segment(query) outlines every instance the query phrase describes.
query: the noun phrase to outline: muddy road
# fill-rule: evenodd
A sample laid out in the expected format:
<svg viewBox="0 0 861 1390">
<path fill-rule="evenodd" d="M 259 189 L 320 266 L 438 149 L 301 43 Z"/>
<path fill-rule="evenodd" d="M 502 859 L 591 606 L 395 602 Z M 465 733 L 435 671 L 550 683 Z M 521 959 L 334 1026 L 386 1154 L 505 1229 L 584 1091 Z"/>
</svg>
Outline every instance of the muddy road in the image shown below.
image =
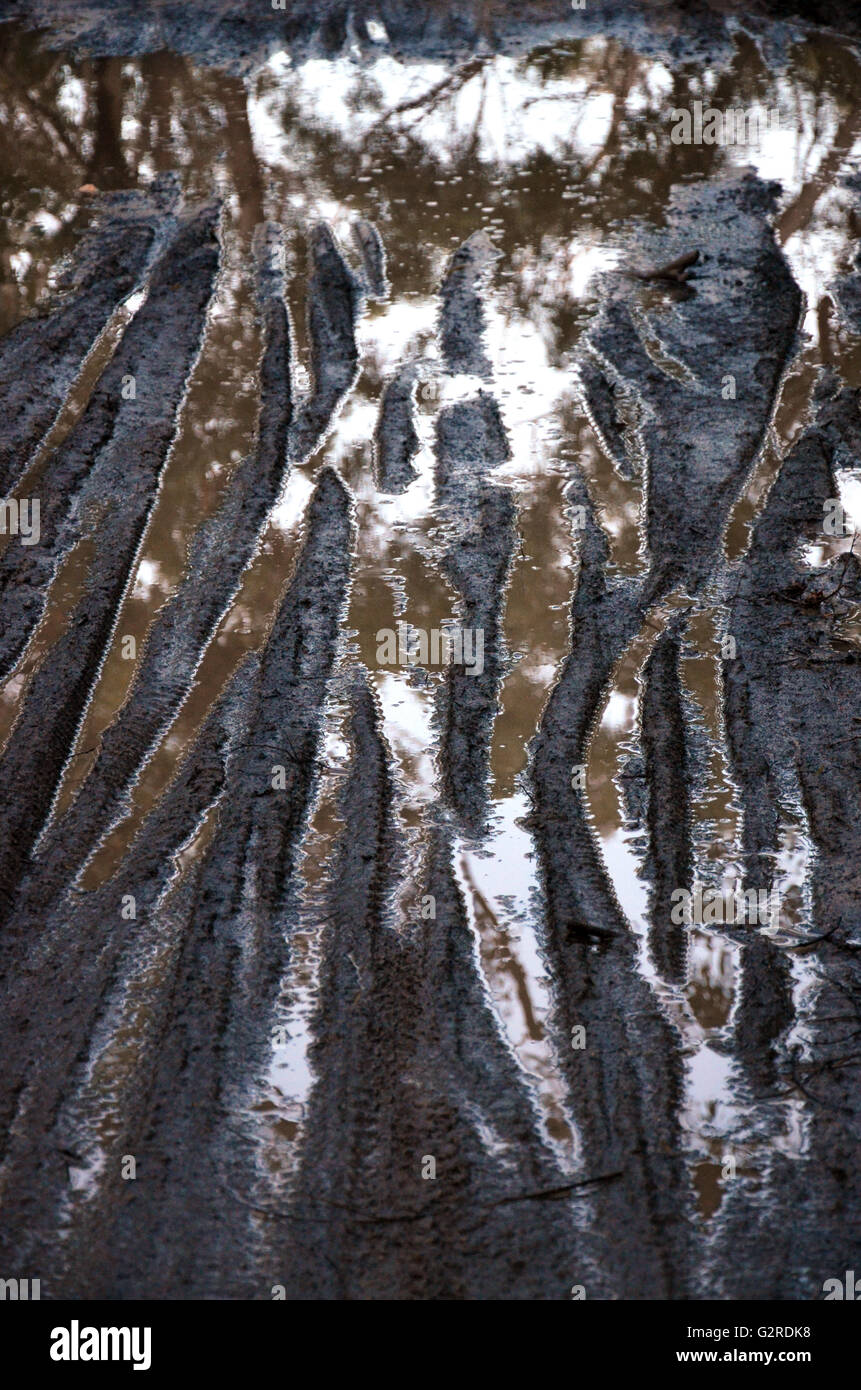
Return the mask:
<svg viewBox="0 0 861 1390">
<path fill-rule="evenodd" d="M 767 6 L 639 5 L 341 6 L 163 8 L 14 2 L 0 6 L 0 518 L 0 1276 L 40 1279 L 43 1299 L 814 1299 L 857 1263 L 861 1229 L 861 418 L 861 60 L 854 7 L 797 4 L 779 25 Z"/>
</svg>

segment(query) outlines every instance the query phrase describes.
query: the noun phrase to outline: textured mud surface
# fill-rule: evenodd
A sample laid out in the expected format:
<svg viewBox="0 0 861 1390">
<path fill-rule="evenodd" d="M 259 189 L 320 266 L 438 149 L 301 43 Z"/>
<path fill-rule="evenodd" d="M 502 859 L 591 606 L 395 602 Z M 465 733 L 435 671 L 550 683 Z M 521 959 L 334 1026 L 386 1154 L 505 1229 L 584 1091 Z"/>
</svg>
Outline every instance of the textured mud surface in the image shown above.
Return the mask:
<svg viewBox="0 0 861 1390">
<path fill-rule="evenodd" d="M 861 1225 L 861 559 L 854 536 L 861 519 L 861 69 L 852 8 L 794 7 L 798 22 L 772 24 L 766 6 L 602 6 L 602 20 L 562 5 L 209 8 L 17 3 L 2 10 L 0 174 L 7 175 L 0 306 L 0 493 L 5 500 L 0 572 L 0 1275 L 40 1278 L 43 1298 L 425 1299 L 812 1298 L 857 1263 Z M 781 139 L 741 149 L 671 142 L 671 112 L 705 96 L 717 105 L 778 107 Z M 759 922 L 676 912 L 679 890 L 775 902 Z M 11 524 L 23 501 L 38 505 L 38 536 Z"/>
</svg>

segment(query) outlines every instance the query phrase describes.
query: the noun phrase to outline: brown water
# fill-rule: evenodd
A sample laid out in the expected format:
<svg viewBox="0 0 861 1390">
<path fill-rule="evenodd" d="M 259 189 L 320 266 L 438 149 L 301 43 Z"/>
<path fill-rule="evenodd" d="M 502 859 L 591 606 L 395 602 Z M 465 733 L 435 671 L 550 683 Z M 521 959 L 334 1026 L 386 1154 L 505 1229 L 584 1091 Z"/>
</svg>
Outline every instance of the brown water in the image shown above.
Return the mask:
<svg viewBox="0 0 861 1390">
<path fill-rule="evenodd" d="M 550 1135 L 568 1164 L 576 1163 L 576 1142 L 546 1025 L 549 999 L 536 932 L 536 873 L 522 782 L 530 740 L 569 642 L 568 612 L 576 574 L 577 538 L 565 509 L 564 488 L 576 465 L 582 469 L 621 574 L 641 571 L 640 482 L 621 478 L 604 455 L 578 401 L 571 357 L 596 305 L 592 276 L 618 259 L 622 221 L 635 216 L 662 223 L 671 183 L 746 162 L 784 185 L 777 232 L 806 298 L 805 341 L 785 380 L 771 430 L 726 533 L 727 558 L 738 559 L 785 450 L 807 419 L 815 366 L 835 362 L 848 384 L 861 385 L 861 343 L 841 328 L 826 286 L 849 266 L 860 223 L 838 181 L 857 155 L 861 129 L 861 68 L 854 50 L 830 38 L 794 45 L 776 69 L 744 38 L 726 70 L 703 73 L 694 62 L 672 68 L 608 40 L 563 43 L 522 57 L 480 56 L 460 69 L 393 58 L 318 60 L 297 68 L 279 54 L 243 79 L 169 53 L 91 61 L 41 49 L 36 38 L 5 26 L 0 64 L 0 171 L 4 219 L 0 233 L 0 331 L 6 331 L 47 294 L 87 223 L 88 191 L 143 186 L 160 170 L 178 169 L 188 197 L 223 197 L 223 266 L 202 349 L 137 569 L 59 797 L 62 807 L 92 761 L 100 734 L 125 698 L 134 667 L 120 653 L 122 635 L 144 639 L 149 621 L 182 577 L 189 538 L 214 508 L 255 436 L 259 341 L 253 306 L 251 234 L 264 218 L 284 227 L 299 380 L 308 358 L 305 319 L 305 232 L 314 219 L 327 219 L 351 256 L 350 222 L 360 215 L 377 223 L 387 249 L 391 299 L 369 305 L 359 327 L 361 374 L 324 444 L 289 479 L 239 591 L 208 649 L 188 698 L 136 786 L 132 815 L 110 834 L 85 871 L 86 887 L 109 875 L 242 655 L 263 642 L 300 542 L 303 511 L 321 463 L 333 463 L 355 495 L 358 544 L 340 659 L 361 658 L 373 672 L 400 781 L 411 868 L 419 863 L 425 808 L 439 797 L 432 717 L 437 677 L 423 688 L 408 671 L 378 667 L 376 632 L 402 621 L 433 630 L 455 615 L 455 595 L 442 574 L 433 505 L 432 434 L 439 393 L 420 392 L 418 479 L 402 497 L 380 496 L 373 481 L 371 442 L 382 384 L 408 356 L 436 360 L 437 293 L 447 258 L 470 234 L 484 228 L 498 252 L 489 285 L 487 346 L 513 457 L 495 476 L 512 488 L 519 511 L 520 544 L 507 587 L 504 632 L 510 658 L 491 750 L 493 829 L 482 844 L 460 842 L 456 865 L 475 935 L 476 955 L 501 1025 L 529 1076 Z M 723 1156 L 729 1144 L 741 1170 L 756 1163 L 755 1117 L 748 1117 L 719 1043 L 733 1016 L 739 948 L 717 931 L 694 932 L 688 982 L 678 990 L 657 980 L 648 956 L 642 850 L 620 793 L 619 772 L 637 748 L 639 681 L 662 615 L 645 628 L 619 663 L 589 750 L 589 809 L 617 895 L 641 943 L 641 966 L 683 1039 L 688 1071 L 686 1118 L 692 1170 L 706 1218 L 720 1205 Z M 284 996 L 285 1041 L 275 1047 L 271 1076 L 272 1166 L 283 1165 L 283 1142 L 296 1138 L 310 1077 L 304 1055 L 327 857 L 338 829 L 337 789 L 347 759 L 342 708 L 334 698 L 327 712 L 326 772 L 303 856 L 305 911 Z M 715 609 L 704 603 L 690 621 L 683 667 L 693 717 L 709 745 L 707 777 L 695 804 L 698 869 L 731 887 L 739 860 L 739 814 L 723 748 Z M 780 107 L 781 127 L 752 149 L 671 145 L 669 111 L 700 96 L 722 105 Z M 91 558 L 82 549 L 57 578 L 43 623 L 0 695 L 0 734 L 8 732 L 28 676 L 51 648 Z M 809 848 L 800 808 L 789 806 L 779 871 L 786 898 L 781 930 L 805 929 Z M 72 426 L 137 299 L 104 332 L 49 442 Z M 775 1144 L 800 1153 L 805 1138 L 796 1102 L 787 1098 Z M 843 495 L 861 524 L 861 478 L 845 477 Z M 93 1071 L 92 1088 L 117 1064 L 108 1054 Z M 205 845 L 205 834 L 183 852 L 187 870 Z M 809 986 L 804 962 L 795 957 L 799 998 Z M 157 943 L 150 969 L 172 948 Z"/>
</svg>

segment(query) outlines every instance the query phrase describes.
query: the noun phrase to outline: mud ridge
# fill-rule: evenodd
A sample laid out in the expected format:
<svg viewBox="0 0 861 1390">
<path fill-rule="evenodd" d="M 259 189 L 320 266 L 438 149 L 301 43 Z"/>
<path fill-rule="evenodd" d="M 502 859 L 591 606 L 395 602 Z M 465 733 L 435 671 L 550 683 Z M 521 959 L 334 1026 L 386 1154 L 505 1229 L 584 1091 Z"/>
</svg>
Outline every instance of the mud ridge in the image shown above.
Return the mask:
<svg viewBox="0 0 861 1390">
<path fill-rule="evenodd" d="M 450 837 L 442 828 L 432 832 L 419 897 L 411 920 L 397 928 L 386 909 L 394 884 L 393 783 L 375 704 L 363 675 L 356 680 L 352 702 L 353 761 L 341 802 L 345 828 L 333 874 L 331 920 L 325 931 L 323 977 L 313 1056 L 317 1079 L 303 1148 L 303 1166 L 288 1213 L 282 1213 L 283 1240 L 293 1267 L 287 1286 L 289 1296 L 328 1298 L 564 1298 L 577 1267 L 574 1230 L 568 1204 L 575 1196 L 536 1134 L 536 1114 L 511 1055 L 502 1043 L 478 976 L 475 947 L 452 868 Z M 432 902 L 434 919 L 421 911 Z"/>
<path fill-rule="evenodd" d="M 691 885 L 693 860 L 691 838 L 689 780 L 686 731 L 680 680 L 681 644 L 677 622 L 659 637 L 645 666 L 641 710 L 641 738 L 648 795 L 648 825 L 652 855 L 653 881 L 650 943 L 653 959 L 665 980 L 684 981 L 687 953 L 684 927 L 671 924 L 672 894 L 677 887 Z"/>
<path fill-rule="evenodd" d="M 584 491 L 575 486 L 571 494 L 588 510 L 581 548 L 579 580 L 572 609 L 572 648 L 546 706 L 533 744 L 530 777 L 534 800 L 529 822 L 537 844 L 545 895 L 544 942 L 553 985 L 555 1037 L 569 1088 L 570 1103 L 588 1165 L 600 1171 L 620 1170 L 620 1180 L 594 1195 L 593 1224 L 600 1246 L 597 1297 L 688 1297 L 693 1249 L 691 1198 L 680 1150 L 679 1108 L 683 1076 L 678 1041 L 637 968 L 634 944 L 604 867 L 588 817 L 586 791 L 571 783 L 574 770 L 585 767 L 587 741 L 612 668 L 643 624 L 640 582 L 607 578 L 607 541 L 591 514 Z M 585 1028 L 585 1046 L 575 1048 L 573 1029 Z"/>
<path fill-rule="evenodd" d="M 128 697 L 112 724 L 102 733 L 97 759 L 65 814 L 41 838 L 18 908 L 20 912 L 38 911 L 64 883 L 71 882 L 82 863 L 127 804 L 128 784 L 184 699 L 206 645 L 230 601 L 259 540 L 262 527 L 281 490 L 287 469 L 286 444 L 292 409 L 290 373 L 290 327 L 284 296 L 281 233 L 275 226 L 261 227 L 256 241 L 258 296 L 263 329 L 263 348 L 260 369 L 261 400 L 256 447 L 231 476 L 224 499 L 213 516 L 204 522 L 190 544 L 185 578 L 157 614 L 146 637 Z"/>
<path fill-rule="evenodd" d="M 308 322 L 313 387 L 309 398 L 298 403 L 288 436 L 288 454 L 291 461 L 298 462 L 308 457 L 318 445 L 341 403 L 355 381 L 358 368 L 358 353 L 355 330 L 365 288 L 347 264 L 330 229 L 323 223 L 317 223 L 309 233 Z"/>
<path fill-rule="evenodd" d="M 383 493 L 401 494 L 419 475 L 411 464 L 420 447 L 414 419 L 415 409 L 414 400 L 418 364 L 411 362 L 402 367 L 384 387 L 374 438 L 375 475 L 377 486 Z"/>
<path fill-rule="evenodd" d="M 165 176 L 145 192 L 114 193 L 100 198 L 94 221 L 78 247 L 73 263 L 68 267 L 46 309 L 21 322 L 0 341 L 0 394 L 9 423 L 0 442 L 0 495 L 4 496 L 16 485 L 41 439 L 54 421 L 86 357 L 115 310 L 140 283 L 154 248 L 171 224 L 178 200 L 178 184 Z"/>
<path fill-rule="evenodd" d="M 386 255 L 382 239 L 378 230 L 372 222 L 359 218 L 351 225 L 353 239 L 362 261 L 364 282 L 367 294 L 371 297 L 381 300 L 388 296 L 389 288 L 386 272 Z"/>
<path fill-rule="evenodd" d="M 651 561 L 645 597 L 652 604 L 680 586 L 693 593 L 703 584 L 713 566 L 730 509 L 752 467 L 770 421 L 778 385 L 794 346 L 801 304 L 800 292 L 776 243 L 770 219 L 774 211 L 776 188 L 747 173 L 673 190 L 665 232 L 638 235 L 636 263 L 629 252 L 624 269 L 605 277 L 606 303 L 596 325 L 589 331 L 589 346 L 599 359 L 605 359 L 639 405 L 640 433 L 646 456 L 646 537 Z M 642 290 L 634 273 L 647 260 L 658 266 L 695 249 L 700 256 L 686 284 Z M 604 419 L 614 383 L 596 384 L 594 360 L 589 360 L 586 379 L 590 397 Z M 618 427 L 609 431 L 614 456 L 619 455 Z"/>
<path fill-rule="evenodd" d="M 443 363 L 450 374 L 464 373 L 489 378 L 491 374 L 491 366 L 484 347 L 485 316 L 482 301 L 481 290 L 490 266 L 497 255 L 486 232 L 474 232 L 458 249 L 450 262 L 441 292 L 440 341 Z"/>
<path fill-rule="evenodd" d="M 81 596 L 69 615 L 66 630 L 29 683 L 20 712 L 0 762 L 0 810 L 6 831 L 0 854 L 0 877 L 10 885 L 17 881 L 49 808 L 56 785 L 105 651 L 154 499 L 176 423 L 176 415 L 199 344 L 219 257 L 215 235 L 217 208 L 208 207 L 187 216 L 153 273 L 147 303 L 128 330 L 121 349 L 106 372 L 86 415 L 40 483 L 45 495 L 43 534 L 37 557 L 23 559 L 22 547 L 13 542 L 0 561 L 3 596 L 0 601 L 7 658 L 37 618 L 56 557 L 85 535 L 92 537 L 94 554 Z M 135 375 L 135 398 L 121 396 L 121 379 L 127 369 Z M 80 500 L 79 516 L 92 518 L 77 525 L 70 518 L 71 502 Z M 92 450 L 102 444 L 92 464 Z"/>
<path fill-rule="evenodd" d="M 804 1018 L 807 1046 L 788 1047 L 784 1036 L 789 1019 L 789 952 L 761 939 L 745 950 L 746 988 L 736 1030 L 738 1051 L 750 1083 L 764 1101 L 788 1091 L 805 1099 L 809 1126 L 806 1153 L 794 1162 L 776 1154 L 764 1196 L 744 1186 L 734 1195 L 725 1219 L 727 1287 L 732 1296 L 815 1296 L 824 1271 L 843 1270 L 858 1242 L 859 1179 L 856 1160 L 861 1124 L 856 1036 L 861 999 L 859 890 L 856 841 L 861 805 L 855 725 L 861 670 L 856 647 L 840 636 L 841 615 L 861 598 L 861 563 L 848 551 L 817 571 L 804 566 L 798 548 L 822 535 L 824 502 L 838 497 L 833 468 L 837 456 L 861 457 L 860 397 L 826 372 L 817 389 L 815 421 L 788 454 L 755 529 L 749 561 L 732 600 L 730 629 L 737 641 L 737 656 L 725 664 L 727 724 L 746 815 L 747 882 L 768 882 L 777 838 L 778 801 L 790 777 L 800 792 L 816 852 L 813 880 L 813 928 L 807 956 L 818 985 Z M 768 975 L 785 988 L 762 989 Z M 762 1232 L 764 1220 L 772 1234 L 766 1247 Z"/>
<path fill-rule="evenodd" d="M 517 510 L 510 490 L 486 476 L 511 456 L 497 401 L 483 388 L 470 398 L 443 407 L 436 420 L 436 511 L 449 536 L 441 567 L 464 603 L 460 622 L 464 660 L 450 664 L 439 704 L 444 792 L 467 834 L 477 835 L 485 822 L 490 743 L 504 668 L 502 622 L 506 582 L 518 543 Z M 443 360 L 450 375 L 465 372 L 489 377 L 492 371 L 484 347 L 485 319 L 480 289 L 493 253 L 486 234 L 476 233 L 452 257 L 441 289 L 440 336 Z M 472 641 L 472 662 L 467 662 L 469 633 Z M 481 662 L 476 660 L 478 641 L 482 644 Z"/>
<path fill-rule="evenodd" d="M 438 511 L 449 522 L 456 537 L 446 550 L 442 568 L 464 601 L 460 624 L 465 658 L 476 655 L 479 638 L 483 646 L 482 663 L 453 663 L 449 666 L 439 706 L 442 731 L 445 795 L 468 834 L 478 834 L 485 820 L 490 744 L 497 709 L 498 692 L 504 668 L 502 650 L 502 614 L 505 584 L 517 544 L 516 507 L 508 491 L 482 479 L 460 475 L 448 485 L 438 484 Z"/>
<path fill-rule="evenodd" d="M 21 1019 L 6 1101 L 11 1102 L 2 1172 L 11 1209 L 6 1238 L 19 1260 L 35 1237 L 26 1234 L 35 1203 L 50 1229 L 65 1185 L 59 1151 L 82 1144 L 75 1127 L 86 1113 L 88 1067 L 74 1060 L 99 1055 L 99 1034 L 113 1037 L 111 1015 L 133 989 L 141 951 L 164 956 L 164 969 L 144 989 L 152 1032 L 112 1108 L 122 1121 L 117 1150 L 103 1160 L 111 1181 L 97 1189 L 100 1254 L 89 1260 L 86 1236 L 94 1208 L 85 1206 L 76 1218 L 75 1286 L 98 1298 L 145 1290 L 154 1297 L 235 1295 L 249 1247 L 249 1214 L 226 1195 L 236 1168 L 244 1165 L 243 1188 L 254 1180 L 251 1142 L 237 1144 L 231 1119 L 268 1052 L 273 998 L 288 958 L 288 905 L 292 868 L 317 776 L 319 713 L 333 661 L 350 568 L 350 497 L 331 469 L 324 469 L 309 507 L 307 539 L 263 654 L 247 658 L 213 711 L 170 788 L 150 815 L 114 878 L 95 893 L 73 895 L 74 911 L 59 907 L 41 941 L 27 937 L 28 966 L 17 969 L 6 1000 L 10 1015 Z M 203 856 L 177 881 L 173 858 L 212 810 L 217 820 Z M 118 1155 L 136 1153 L 148 1180 L 115 1202 Z M 34 1185 L 28 1167 L 57 1113 L 55 1155 L 46 1157 L 45 1187 Z M 67 1270 L 61 1250 L 45 1277 L 60 1293 Z M 40 978 L 40 1007 L 27 1000 L 31 970 Z M 136 918 L 126 922 L 121 907 L 130 892 L 136 900 Z M 157 945 L 175 928 L 182 933 L 168 948 Z M 74 959 L 76 986 L 69 992 L 67 971 Z"/>
</svg>

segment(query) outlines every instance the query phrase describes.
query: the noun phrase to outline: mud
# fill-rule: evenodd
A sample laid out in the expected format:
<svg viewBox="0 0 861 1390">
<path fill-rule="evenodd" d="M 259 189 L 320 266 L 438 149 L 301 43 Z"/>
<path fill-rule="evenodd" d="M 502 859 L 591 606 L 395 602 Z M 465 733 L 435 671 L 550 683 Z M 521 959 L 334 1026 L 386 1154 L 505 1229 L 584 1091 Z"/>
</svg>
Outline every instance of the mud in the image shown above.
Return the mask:
<svg viewBox="0 0 861 1390">
<path fill-rule="evenodd" d="M 128 804 L 129 783 L 185 698 L 203 652 L 232 596 L 260 538 L 262 526 L 279 493 L 287 467 L 286 450 L 293 403 L 290 375 L 290 324 L 283 294 L 282 246 L 277 228 L 262 228 L 257 247 L 259 305 L 264 337 L 260 368 L 261 403 L 256 448 L 236 469 L 223 504 L 195 535 L 189 550 L 186 579 L 157 615 L 135 668 L 132 689 L 113 723 L 102 734 L 95 763 L 79 784 L 72 805 L 49 826 L 34 855 L 34 864 L 25 879 L 19 911 L 36 911 L 64 885 L 72 882 L 85 857 Z"/>
<path fill-rule="evenodd" d="M 0 460 L 8 488 L 41 500 L 40 543 L 10 535 L 0 556 L 0 884 L 0 1257 L 4 1274 L 35 1274 L 46 1298 L 569 1299 L 813 1298 L 855 1261 L 859 1232 L 859 625 L 861 578 L 853 504 L 861 464 L 861 350 L 858 337 L 857 51 L 844 40 L 707 5 L 603 6 L 600 17 L 562 5 L 309 7 L 121 12 L 113 3 L 43 8 L 20 1 L 7 12 L 45 26 L 40 38 L 10 25 L 10 48 L 37 74 L 69 154 L 67 183 L 43 153 L 31 88 L 2 75 L 31 140 L 45 207 L 16 185 L 2 306 Z M 797 102 L 796 155 L 670 145 L 667 112 L 707 89 L 716 103 Z M 776 922 L 674 922 L 675 890 L 732 886 L 783 893 Z M 382 661 L 379 641 L 397 626 L 460 635 L 467 659 Z M 851 521 L 835 536 L 822 518 L 842 498 Z"/>
<path fill-rule="evenodd" d="M 127 584 L 175 425 L 175 416 L 201 335 L 203 316 L 217 267 L 214 208 L 188 215 L 152 273 L 146 305 L 129 329 L 121 349 L 107 369 L 78 428 L 48 464 L 38 486 L 43 495 L 42 538 L 33 557 L 15 537 L 0 559 L 4 631 L 3 660 L 7 670 L 38 620 L 53 567 L 70 548 L 98 532 L 91 569 L 50 660 L 32 675 L 23 707 L 0 759 L 0 804 L 6 832 L 0 858 L 3 881 L 16 881 L 50 806 L 60 771 L 71 750 L 74 732 L 113 631 L 118 604 Z M 134 397 L 123 397 L 123 376 L 134 377 Z"/>
<path fill-rule="evenodd" d="M 410 362 L 388 382 L 383 393 L 375 436 L 377 486 L 384 492 L 401 493 L 419 476 L 411 464 L 421 444 L 414 423 L 414 400 L 418 367 Z"/>
<path fill-rule="evenodd" d="M 569 1203 L 577 1198 L 539 1137 L 534 1108 L 498 1035 L 479 982 L 474 947 L 452 867 L 449 837 L 441 830 L 432 835 L 418 899 L 406 930 L 395 927 L 390 911 L 398 858 L 392 775 L 368 684 L 359 676 L 352 697 L 352 761 L 340 808 L 346 825 L 333 876 L 330 923 L 324 936 L 319 1010 L 313 1054 L 318 1074 L 325 1079 L 309 1115 L 308 1140 L 290 1210 L 280 1216 L 291 1257 L 287 1296 L 345 1298 L 564 1298 L 576 1241 Z M 422 919 L 421 901 L 433 900 L 434 917 Z"/>
<path fill-rule="evenodd" d="M 467 0 L 454 7 L 431 0 L 349 4 L 342 0 L 285 0 L 284 6 L 255 12 L 237 0 L 189 3 L 179 12 L 148 4 L 138 17 L 129 15 L 121 0 L 99 0 L 83 9 L 73 0 L 7 0 L 3 16 L 48 30 L 54 45 L 76 47 L 98 56 L 116 53 L 142 54 L 166 49 L 239 69 L 277 49 L 288 49 L 295 62 L 322 54 L 337 55 L 349 42 L 370 53 L 379 41 L 371 26 L 381 26 L 394 52 L 414 56 L 467 58 L 479 48 L 489 51 L 599 33 L 635 39 L 648 50 L 720 52 L 729 42 L 727 19 L 736 18 L 736 7 L 723 0 L 658 0 L 660 14 L 626 0 L 607 0 L 597 17 L 585 7 L 573 15 L 568 0 L 532 0 L 513 9 L 502 0 L 490 4 Z M 744 18 L 767 30 L 761 20 L 773 17 L 803 25 L 825 26 L 858 37 L 858 17 L 851 0 L 825 4 L 823 0 L 793 0 L 786 6 L 772 0 L 756 0 L 743 6 Z"/>
<path fill-rule="evenodd" d="M 670 204 L 667 227 L 657 238 L 640 238 L 636 260 L 660 266 L 695 250 L 700 256 L 681 292 L 678 287 L 640 289 L 628 277 L 632 260 L 608 285 L 608 298 L 601 321 L 589 334 L 589 345 L 630 392 L 640 422 L 637 431 L 645 480 L 646 539 L 651 563 L 643 600 L 656 603 L 678 585 L 694 593 L 712 571 L 729 511 L 749 473 L 770 418 L 778 382 L 786 366 L 798 323 L 801 299 L 769 224 L 776 190 L 745 176 L 674 191 Z M 609 381 L 601 398 L 606 407 Z"/>
<path fill-rule="evenodd" d="M 652 954 L 664 978 L 683 980 L 685 973 L 685 933 L 671 921 L 672 895 L 677 886 L 691 883 L 693 863 L 688 800 L 689 775 L 686 730 L 680 682 L 680 644 L 677 632 L 669 629 L 660 636 L 645 667 L 642 707 L 642 733 L 645 779 L 648 790 L 648 830 L 655 861 L 652 867 L 654 884 Z"/>
<path fill-rule="evenodd" d="M 859 780 L 854 748 L 859 669 L 857 649 L 840 638 L 840 605 L 857 603 L 861 589 L 861 566 L 849 550 L 813 575 L 798 560 L 798 544 L 822 534 L 823 502 L 838 495 L 832 466 L 843 450 L 857 458 L 861 435 L 858 392 L 845 390 L 829 373 L 818 383 L 815 421 L 787 456 L 754 532 L 749 562 L 732 601 L 730 627 L 738 642 L 738 656 L 725 666 L 728 726 L 736 752 L 737 776 L 747 812 L 747 878 L 763 882 L 776 849 L 780 797 L 787 794 L 786 779 L 794 779 L 820 855 L 814 872 L 815 918 L 825 929 L 791 946 L 746 949 L 742 961 L 746 987 L 738 1023 L 740 1054 L 755 1062 L 750 1080 L 766 1101 L 785 1088 L 800 1090 L 811 1103 L 809 1148 L 803 1162 L 787 1166 L 778 1159 L 767 1180 L 775 1208 L 794 1221 L 792 1241 L 781 1238 L 766 1251 L 755 1250 L 760 1202 L 745 1188 L 727 1211 L 726 1234 L 736 1253 L 726 1285 L 732 1297 L 767 1286 L 773 1297 L 787 1297 L 791 1289 L 814 1295 L 809 1262 L 823 1256 L 825 1211 L 838 1218 L 847 1251 L 858 1238 L 857 1175 L 851 1155 L 857 1144 L 858 1061 L 854 1045 L 859 983 L 855 955 L 859 939 L 857 864 L 853 849 L 859 821 Z M 818 983 L 805 1048 L 787 1039 L 790 1015 L 788 972 L 780 956 L 803 949 Z"/>
<path fill-rule="evenodd" d="M 243 1233 L 229 1259 L 224 1250 L 231 1233 L 223 1222 L 224 1174 L 219 1160 L 228 1095 L 269 1044 L 268 1011 L 288 950 L 283 913 L 297 837 L 316 776 L 317 710 L 332 660 L 349 561 L 349 512 L 344 488 L 328 470 L 322 474 L 308 513 L 308 537 L 261 660 L 249 658 L 213 711 L 160 805 L 143 827 L 118 874 L 101 890 L 61 903 L 46 923 L 30 928 L 18 951 L 26 954 L 6 992 L 5 1009 L 14 1033 L 6 1096 L 14 1105 L 4 1116 L 4 1237 L 17 1252 L 39 1238 L 33 1207 L 51 1223 L 63 1207 L 65 1128 L 73 1115 L 79 1134 L 90 1076 L 112 1019 L 134 992 L 135 976 L 159 951 L 168 958 L 136 1004 L 147 1013 L 146 1083 L 133 1099 L 118 1059 L 110 1094 L 124 1142 L 135 1145 L 145 1132 L 152 1180 L 137 1202 L 118 1201 L 112 1180 L 100 1188 L 96 1213 L 85 1203 L 65 1219 L 71 1229 L 57 1269 L 58 1287 L 78 1288 L 83 1271 L 88 1296 L 106 1296 L 107 1290 L 139 1290 L 139 1241 L 148 1248 L 146 1287 L 153 1297 L 171 1290 L 211 1297 L 232 1284 Z M 205 813 L 214 808 L 218 821 L 204 862 L 193 876 L 194 897 L 172 888 L 176 853 L 193 837 Z M 198 1209 L 195 1250 L 185 1244 L 185 1212 L 202 1164 L 212 1207 Z M 55 984 L 47 1011 L 34 1008 L 27 983 L 33 975 Z M 78 983 L 58 1014 L 56 989 L 71 970 Z M 81 1167 L 98 1166 L 96 1145 L 75 1157 Z M 33 1149 L 33 1135 L 44 1124 L 53 1138 Z M 169 940 L 173 924 L 183 927 L 179 941 Z M 122 915 L 130 893 L 135 916 Z"/>
<path fill-rule="evenodd" d="M 0 491 L 4 496 L 19 482 L 36 447 L 54 421 L 85 360 L 115 310 L 139 284 L 159 236 L 165 234 L 178 193 L 175 182 L 167 180 L 149 196 L 137 193 L 113 195 L 101 201 L 100 218 L 92 227 L 56 291 L 57 304 L 52 310 L 23 321 L 3 338 L 0 359 L 0 390 L 11 421 L 0 449 Z"/>
</svg>

